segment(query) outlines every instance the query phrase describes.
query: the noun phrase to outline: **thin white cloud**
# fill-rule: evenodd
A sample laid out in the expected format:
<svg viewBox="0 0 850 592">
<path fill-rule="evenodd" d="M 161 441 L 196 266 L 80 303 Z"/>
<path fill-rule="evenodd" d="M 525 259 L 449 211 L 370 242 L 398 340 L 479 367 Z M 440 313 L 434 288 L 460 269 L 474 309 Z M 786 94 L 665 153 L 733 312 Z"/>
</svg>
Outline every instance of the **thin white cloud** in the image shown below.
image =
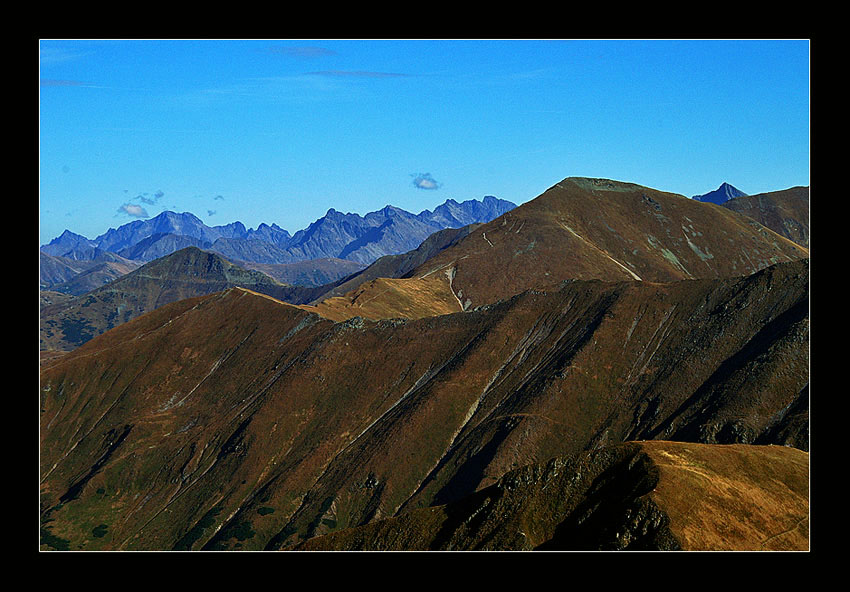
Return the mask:
<svg viewBox="0 0 850 592">
<path fill-rule="evenodd" d="M 55 79 L 40 79 L 40 86 L 45 87 L 66 87 L 89 88 L 106 88 L 106 87 L 82 81 L 75 80 Z"/>
<path fill-rule="evenodd" d="M 82 51 L 69 49 L 58 47 L 40 47 L 39 58 L 41 65 L 48 65 L 65 62 L 78 59 L 92 53 L 89 51 Z"/>
<path fill-rule="evenodd" d="M 330 56 L 337 55 L 337 52 L 323 47 L 305 46 L 295 46 L 293 47 L 270 47 L 265 50 L 269 53 L 283 55 L 289 57 L 304 59 L 312 59 Z"/>
<path fill-rule="evenodd" d="M 160 189 L 151 196 L 146 193 L 140 195 L 135 198 L 149 205 L 155 205 L 164 194 Z"/>
<path fill-rule="evenodd" d="M 324 71 L 320 71 L 308 72 L 305 74 L 312 75 L 354 78 L 384 78 L 405 77 L 409 76 L 408 74 L 387 72 L 369 71 L 357 71 L 335 70 L 328 70 Z"/>
<path fill-rule="evenodd" d="M 118 210 L 118 212 L 137 218 L 145 218 L 150 217 L 148 213 L 142 206 L 135 204 L 126 203 L 121 206 Z"/>
</svg>

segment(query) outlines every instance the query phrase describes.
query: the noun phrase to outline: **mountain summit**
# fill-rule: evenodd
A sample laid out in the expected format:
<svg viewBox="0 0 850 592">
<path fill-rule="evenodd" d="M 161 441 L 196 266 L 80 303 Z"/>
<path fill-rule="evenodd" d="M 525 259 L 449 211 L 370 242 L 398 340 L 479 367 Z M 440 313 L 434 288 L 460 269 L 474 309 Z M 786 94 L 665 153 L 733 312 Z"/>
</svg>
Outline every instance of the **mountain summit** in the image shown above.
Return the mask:
<svg viewBox="0 0 850 592">
<path fill-rule="evenodd" d="M 734 198 L 747 196 L 748 195 L 728 183 L 724 182 L 715 190 L 705 194 L 694 196 L 691 198 L 697 201 L 714 203 L 719 205 L 723 204 L 729 200 Z"/>
</svg>

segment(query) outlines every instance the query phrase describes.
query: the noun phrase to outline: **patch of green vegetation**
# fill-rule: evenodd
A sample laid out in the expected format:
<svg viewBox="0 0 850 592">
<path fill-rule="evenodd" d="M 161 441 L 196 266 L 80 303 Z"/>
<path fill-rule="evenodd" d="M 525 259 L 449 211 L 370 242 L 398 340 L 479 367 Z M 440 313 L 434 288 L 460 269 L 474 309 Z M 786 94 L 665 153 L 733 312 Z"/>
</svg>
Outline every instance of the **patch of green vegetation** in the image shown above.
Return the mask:
<svg viewBox="0 0 850 592">
<path fill-rule="evenodd" d="M 257 513 L 264 516 L 275 512 L 274 508 L 264 506 L 257 509 Z"/>
<path fill-rule="evenodd" d="M 235 537 L 239 542 L 235 544 L 241 547 L 242 542 L 254 537 L 256 533 L 253 529 L 252 524 L 246 520 L 228 526 L 213 538 L 203 549 L 216 551 L 221 550 L 227 550 L 228 546 L 226 542 Z"/>
<path fill-rule="evenodd" d="M 252 528 L 252 524 L 248 521 L 242 521 L 227 531 L 239 541 L 244 541 L 255 536 L 256 532 Z"/>
<path fill-rule="evenodd" d="M 314 535 L 318 527 L 322 523 L 322 519 L 325 514 L 332 506 L 334 499 L 333 497 L 327 497 L 320 506 L 319 511 L 315 517 L 307 527 L 307 532 L 308 538 Z"/>
<path fill-rule="evenodd" d="M 284 545 L 291 536 L 297 533 L 297 529 L 291 526 L 287 525 L 282 531 L 270 539 L 265 548 L 265 550 L 278 550 Z M 304 539 L 307 536 L 302 535 L 298 538 Z"/>
<path fill-rule="evenodd" d="M 71 343 L 77 343 L 81 344 L 93 338 L 94 334 L 90 326 L 87 321 L 79 319 L 63 319 L 61 328 L 65 338 Z"/>
<path fill-rule="evenodd" d="M 101 525 L 96 526 L 92 531 L 93 536 L 97 538 L 101 538 L 105 536 L 108 530 L 108 525 L 104 524 L 99 524 Z"/>
<path fill-rule="evenodd" d="M 223 508 L 218 506 L 211 509 L 199 520 L 197 524 L 182 537 L 175 545 L 173 550 L 180 551 L 186 551 L 190 550 L 196 541 L 202 536 L 204 531 L 215 523 L 215 517 L 220 514 Z"/>
<path fill-rule="evenodd" d="M 70 541 L 54 535 L 46 528 L 42 526 L 40 540 L 41 544 L 46 545 L 52 549 L 60 551 L 65 551 L 69 550 Z"/>
</svg>

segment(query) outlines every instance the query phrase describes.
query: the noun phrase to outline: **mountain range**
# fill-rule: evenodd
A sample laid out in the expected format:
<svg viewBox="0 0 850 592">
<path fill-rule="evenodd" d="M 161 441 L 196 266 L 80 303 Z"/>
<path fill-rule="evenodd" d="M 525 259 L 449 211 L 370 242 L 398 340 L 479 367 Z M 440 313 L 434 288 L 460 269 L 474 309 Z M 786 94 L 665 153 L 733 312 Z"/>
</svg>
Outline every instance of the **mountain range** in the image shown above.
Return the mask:
<svg viewBox="0 0 850 592">
<path fill-rule="evenodd" d="M 186 247 L 193 246 L 218 253 L 232 261 L 262 264 L 286 264 L 315 259 L 340 259 L 367 265 L 383 255 L 402 253 L 415 248 L 431 234 L 441 229 L 488 221 L 515 207 L 514 203 L 486 195 L 482 200 L 469 200 L 459 203 L 451 198 L 434 209 L 414 214 L 390 205 L 365 215 L 339 212 L 332 208 L 325 215 L 293 235 L 275 225 L 260 224 L 257 229 L 248 229 L 240 222 L 210 228 L 193 214 L 166 211 L 150 219 L 131 222 L 91 240 L 67 230 L 40 249 L 44 254 L 76 260 L 94 260 L 104 252 L 114 253 L 126 259 L 144 263 L 164 256 Z"/>
<path fill-rule="evenodd" d="M 202 256 L 196 247 L 189 247 L 146 264 L 123 278 L 69 300 L 44 305 L 41 316 L 41 350 L 68 351 L 112 327 L 169 302 L 238 285 L 298 305 L 313 304 L 309 310 L 335 320 L 358 316 L 376 319 L 396 316 L 414 318 L 457 311 L 511 296 L 530 286 L 549 284 L 568 279 L 584 279 L 664 281 L 751 273 L 775 262 L 792 260 L 805 251 L 796 244 L 763 235 L 765 228 L 726 209 L 715 211 L 676 195 L 620 182 L 567 178 L 538 197 L 491 222 L 438 231 L 413 250 L 403 254 L 384 256 L 362 271 L 350 268 L 347 274 L 325 274 L 329 281 L 317 286 L 295 287 L 282 280 L 284 267 L 293 278 L 297 267 L 304 266 L 315 277 L 325 261 L 338 273 L 341 260 L 316 260 L 285 265 L 235 264 L 212 252 Z M 232 270 L 227 278 L 209 271 L 213 270 Z M 248 267 L 267 276 L 248 273 Z M 761 201 L 771 204 L 772 194 Z M 63 286 L 80 285 L 79 280 Z"/>
<path fill-rule="evenodd" d="M 91 324 L 123 305 L 141 312 L 98 333 L 63 355 L 43 359 L 40 372 L 41 549 L 85 550 L 367 550 L 808 549 L 809 383 L 809 251 L 744 213 L 634 184 L 571 176 L 490 221 L 437 232 L 406 253 L 382 257 L 352 276 L 315 288 L 287 286 L 191 246 L 144 265 L 94 292 L 71 299 Z"/>
</svg>

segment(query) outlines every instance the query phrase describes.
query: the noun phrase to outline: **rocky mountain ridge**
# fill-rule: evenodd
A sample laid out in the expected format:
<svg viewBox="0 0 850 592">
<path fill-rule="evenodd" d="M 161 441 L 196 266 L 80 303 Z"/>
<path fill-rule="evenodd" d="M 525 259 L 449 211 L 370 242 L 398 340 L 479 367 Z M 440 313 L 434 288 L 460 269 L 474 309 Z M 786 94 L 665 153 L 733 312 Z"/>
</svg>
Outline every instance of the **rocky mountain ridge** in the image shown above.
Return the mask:
<svg viewBox="0 0 850 592">
<path fill-rule="evenodd" d="M 210 227 L 193 214 L 166 211 L 148 220 L 137 220 L 108 231 L 93 240 L 67 231 L 40 248 L 49 255 L 78 259 L 95 258 L 99 252 L 108 251 L 136 261 L 147 262 L 186 247 L 193 246 L 218 253 L 230 259 L 263 264 L 285 264 L 314 259 L 335 258 L 368 264 L 384 255 L 401 253 L 414 249 L 432 233 L 445 228 L 490 220 L 515 207 L 513 203 L 486 195 L 482 200 L 469 200 L 459 203 L 450 199 L 433 210 L 414 214 L 390 205 L 364 216 L 352 213 L 344 214 L 332 208 L 325 215 L 293 235 L 275 225 L 262 224 L 256 229 L 248 229 L 240 222 Z"/>
</svg>

